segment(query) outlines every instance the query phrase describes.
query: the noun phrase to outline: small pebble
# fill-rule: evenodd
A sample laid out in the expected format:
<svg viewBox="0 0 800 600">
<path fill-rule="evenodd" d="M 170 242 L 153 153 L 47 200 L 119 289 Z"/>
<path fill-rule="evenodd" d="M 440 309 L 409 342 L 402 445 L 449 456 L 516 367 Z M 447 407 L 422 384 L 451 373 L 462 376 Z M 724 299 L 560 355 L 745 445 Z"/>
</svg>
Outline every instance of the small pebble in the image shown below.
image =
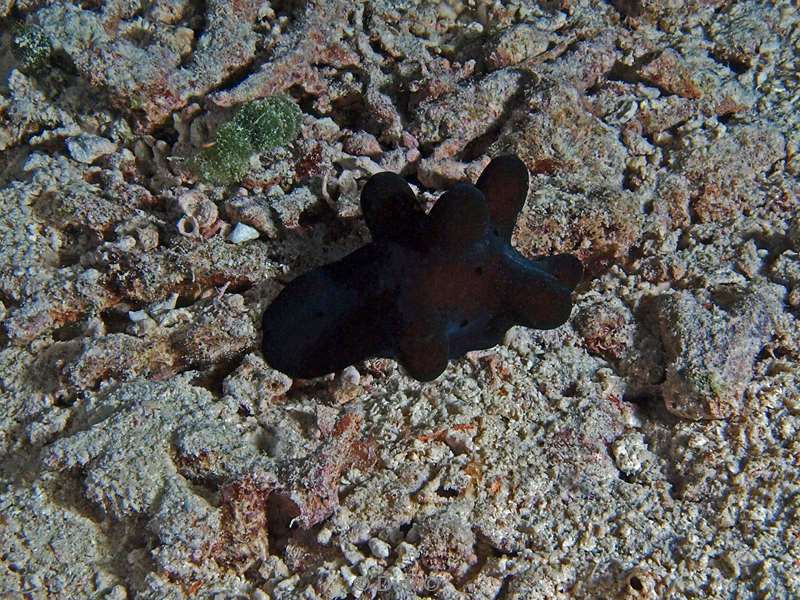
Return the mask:
<svg viewBox="0 0 800 600">
<path fill-rule="evenodd" d="M 276 585 L 276 590 L 290 590 L 295 588 L 300 579 L 299 575 L 296 574 L 283 580 Z"/>
<path fill-rule="evenodd" d="M 388 544 L 378 538 L 373 537 L 368 542 L 370 550 L 375 557 L 384 559 L 389 556 L 390 548 Z"/>
<path fill-rule="evenodd" d="M 155 249 L 158 245 L 159 241 L 159 236 L 158 229 L 154 226 L 150 225 L 145 227 L 137 228 L 136 231 L 139 243 L 143 249 L 147 251 Z"/>
<path fill-rule="evenodd" d="M 146 335 L 156 327 L 156 322 L 148 316 L 146 319 L 139 321 L 132 322 L 126 329 L 126 333 L 134 336 L 141 337 Z"/>
<path fill-rule="evenodd" d="M 377 561 L 373 557 L 369 557 L 359 563 L 357 567 L 360 574 L 365 576 L 369 574 L 371 570 L 375 569 L 378 565 Z"/>
<path fill-rule="evenodd" d="M 330 542 L 332 535 L 332 531 L 327 528 L 322 528 L 317 535 L 317 542 L 321 545 L 326 545 Z"/>
<path fill-rule="evenodd" d="M 257 230 L 250 226 L 239 222 L 228 236 L 229 241 L 238 244 L 253 240 L 258 238 L 260 234 Z"/>
<path fill-rule="evenodd" d="M 401 567 L 401 568 L 409 565 L 418 559 L 419 555 L 419 552 L 417 548 L 407 542 L 401 542 L 397 548 L 397 552 L 398 558 L 397 565 Z"/>
<path fill-rule="evenodd" d="M 340 547 L 342 554 L 347 561 L 351 565 L 356 565 L 364 559 L 364 557 L 355 545 L 349 542 L 343 542 Z"/>
<path fill-rule="evenodd" d="M 105 600 L 126 600 L 128 597 L 127 590 L 124 586 L 120 585 L 116 585 L 109 590 L 105 596 Z"/>
<path fill-rule="evenodd" d="M 136 311 L 128 311 L 129 319 L 133 322 L 138 322 L 143 321 L 149 318 L 148 313 L 144 310 L 140 310 Z"/>
<path fill-rule="evenodd" d="M 332 387 L 332 394 L 335 401 L 339 404 L 343 404 L 351 401 L 358 397 L 362 390 L 360 384 L 360 375 L 357 369 L 353 366 L 349 366 L 343 370 L 341 374 L 334 381 Z"/>
<path fill-rule="evenodd" d="M 124 236 L 115 243 L 109 245 L 115 248 L 120 251 L 125 252 L 130 252 L 136 245 L 136 240 L 131 236 Z"/>
<path fill-rule="evenodd" d="M 359 131 L 351 134 L 345 139 L 343 147 L 344 151 L 350 154 L 358 156 L 370 156 L 372 157 L 379 156 L 383 153 L 383 149 L 377 139 L 371 134 L 364 131 Z"/>
<path fill-rule="evenodd" d="M 66 141 L 67 148 L 73 159 L 85 164 L 91 164 L 99 158 L 106 155 L 111 154 L 116 151 L 117 147 L 114 143 L 104 137 L 88 134 L 81 134 L 71 138 Z"/>
<path fill-rule="evenodd" d="M 356 576 L 348 566 L 345 565 L 340 567 L 340 573 L 342 577 L 349 587 L 356 580 Z"/>
<path fill-rule="evenodd" d="M 101 274 L 97 269 L 90 268 L 80 274 L 78 278 L 81 282 L 88 284 L 93 284 L 97 282 L 101 278 Z"/>
</svg>

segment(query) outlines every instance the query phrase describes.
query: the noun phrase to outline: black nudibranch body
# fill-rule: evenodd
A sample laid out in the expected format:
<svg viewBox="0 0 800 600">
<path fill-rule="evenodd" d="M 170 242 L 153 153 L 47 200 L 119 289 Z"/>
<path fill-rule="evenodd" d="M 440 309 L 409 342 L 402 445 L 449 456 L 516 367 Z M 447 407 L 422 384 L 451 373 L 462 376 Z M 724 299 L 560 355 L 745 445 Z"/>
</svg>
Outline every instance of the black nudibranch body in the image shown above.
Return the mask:
<svg viewBox="0 0 800 600">
<path fill-rule="evenodd" d="M 413 378 L 424 381 L 436 379 L 445 369 L 449 361 L 470 351 L 489 348 L 501 342 L 506 331 L 515 324 L 544 330 L 558 327 L 568 319 L 572 308 L 571 293 L 582 277 L 583 266 L 575 256 L 564 254 L 528 259 L 511 247 L 511 234 L 528 192 L 528 172 L 523 162 L 512 154 L 492 159 L 475 185 L 460 183 L 442 195 L 428 215 L 417 209 L 413 191 L 400 176 L 386 171 L 369 178 L 361 193 L 361 207 L 374 241 L 340 260 L 301 275 L 287 285 L 263 314 L 263 354 L 271 366 L 295 378 L 312 378 L 336 371 L 370 357 L 396 358 Z"/>
</svg>

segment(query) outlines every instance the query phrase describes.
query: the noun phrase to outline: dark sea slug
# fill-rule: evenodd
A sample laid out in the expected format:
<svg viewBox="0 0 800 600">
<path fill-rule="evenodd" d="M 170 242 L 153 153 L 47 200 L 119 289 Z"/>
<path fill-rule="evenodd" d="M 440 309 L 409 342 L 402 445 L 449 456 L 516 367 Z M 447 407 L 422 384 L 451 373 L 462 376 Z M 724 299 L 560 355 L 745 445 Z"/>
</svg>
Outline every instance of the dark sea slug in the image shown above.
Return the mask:
<svg viewBox="0 0 800 600">
<path fill-rule="evenodd" d="M 401 176 L 386 172 L 371 176 L 361 192 L 361 207 L 374 241 L 338 261 L 307 272 L 290 282 L 263 314 L 263 354 L 272 367 L 298 378 L 312 378 L 339 370 L 370 357 L 396 358 L 414 379 L 432 381 L 444 371 L 449 361 L 470 351 L 489 348 L 500 343 L 506 331 L 515 325 L 547 330 L 561 325 L 570 317 L 572 292 L 584 271 L 578 258 L 565 254 L 528 259 L 511 247 L 511 234 L 528 192 L 528 172 L 523 162 L 513 155 L 493 158 L 475 185 L 460 183 L 441 196 L 429 214 L 417 210 L 413 191 Z"/>
</svg>

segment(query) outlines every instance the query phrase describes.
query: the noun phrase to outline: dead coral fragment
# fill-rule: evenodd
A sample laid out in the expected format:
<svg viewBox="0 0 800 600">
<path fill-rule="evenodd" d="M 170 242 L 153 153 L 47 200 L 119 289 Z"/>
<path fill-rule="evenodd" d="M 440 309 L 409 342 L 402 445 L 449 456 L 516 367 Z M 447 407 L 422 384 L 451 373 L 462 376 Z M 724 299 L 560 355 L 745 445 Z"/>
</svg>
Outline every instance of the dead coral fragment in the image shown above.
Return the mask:
<svg viewBox="0 0 800 600">
<path fill-rule="evenodd" d="M 240 181 L 248 171 L 250 157 L 255 153 L 264 151 L 290 143 L 298 135 L 302 113 L 297 105 L 286 96 L 274 96 L 265 99 L 249 103 L 240 108 L 232 120 L 224 124 L 217 130 L 213 145 L 203 150 L 193 161 L 195 169 L 201 178 L 211 183 L 226 185 Z"/>
<path fill-rule="evenodd" d="M 687 291 L 665 294 L 656 299 L 655 306 L 662 342 L 669 361 L 663 391 L 666 408 L 674 414 L 689 419 L 713 419 L 726 418 L 741 412 L 744 391 L 752 376 L 754 362 L 758 353 L 770 338 L 776 320 L 781 311 L 781 288 L 769 285 L 754 285 L 745 289 L 722 287 L 708 297 L 697 297 Z"/>
<path fill-rule="evenodd" d="M 89 418 L 94 419 L 92 427 L 82 428 L 72 435 L 60 439 L 48 447 L 43 457 L 44 468 L 54 471 L 80 469 L 84 497 L 111 518 L 122 519 L 154 509 L 168 482 L 176 477 L 169 450 L 173 433 L 182 430 L 199 430 L 214 422 L 218 414 L 208 390 L 191 386 L 186 379 L 157 383 L 140 380 L 119 386 L 102 398 L 102 415 L 90 413 Z"/>
<path fill-rule="evenodd" d="M 457 514 L 445 511 L 441 511 L 420 520 L 409 533 L 409 538 L 417 542 L 420 550 L 420 560 L 422 567 L 430 571 L 444 571 L 453 573 L 459 577 L 464 575 L 477 560 L 474 550 L 476 540 L 475 535 L 467 520 Z"/>
</svg>

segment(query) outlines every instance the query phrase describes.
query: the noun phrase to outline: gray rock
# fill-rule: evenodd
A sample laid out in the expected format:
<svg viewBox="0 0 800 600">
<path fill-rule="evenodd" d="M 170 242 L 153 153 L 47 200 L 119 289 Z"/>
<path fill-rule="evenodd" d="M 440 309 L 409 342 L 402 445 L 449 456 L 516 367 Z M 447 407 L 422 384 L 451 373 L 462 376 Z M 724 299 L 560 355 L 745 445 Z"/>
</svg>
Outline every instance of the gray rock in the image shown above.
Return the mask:
<svg viewBox="0 0 800 600">
<path fill-rule="evenodd" d="M 756 284 L 743 288 L 733 287 L 722 289 L 715 295 L 682 291 L 662 295 L 657 302 L 656 314 L 668 362 L 666 380 L 662 387 L 665 402 L 669 411 L 681 417 L 693 419 L 714 419 L 725 418 L 738 414 L 741 408 L 743 393 L 752 376 L 754 359 L 772 335 L 775 322 L 782 309 L 782 291 L 780 287 L 764 284 Z"/>
<path fill-rule="evenodd" d="M 116 144 L 109 140 L 100 136 L 88 134 L 82 134 L 68 139 L 66 143 L 71 156 L 76 160 L 85 164 L 91 164 L 101 157 L 114 153 L 117 149 Z"/>
</svg>

